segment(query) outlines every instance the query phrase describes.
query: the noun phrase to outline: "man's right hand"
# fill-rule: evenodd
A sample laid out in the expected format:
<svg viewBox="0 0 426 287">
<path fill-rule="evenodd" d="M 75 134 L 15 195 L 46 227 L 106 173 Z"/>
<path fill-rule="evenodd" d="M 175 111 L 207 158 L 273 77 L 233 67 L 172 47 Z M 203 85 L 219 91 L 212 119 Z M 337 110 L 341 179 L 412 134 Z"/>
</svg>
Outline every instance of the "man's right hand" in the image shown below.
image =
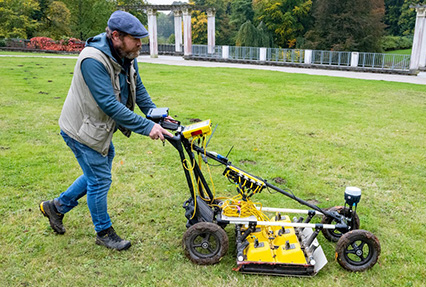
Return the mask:
<svg viewBox="0 0 426 287">
<path fill-rule="evenodd" d="M 170 137 L 173 137 L 173 134 L 163 128 L 158 124 L 156 123 L 151 130 L 149 134 L 149 137 L 154 140 L 158 140 L 159 139 L 163 141 L 164 141 L 164 135 L 166 135 Z"/>
</svg>

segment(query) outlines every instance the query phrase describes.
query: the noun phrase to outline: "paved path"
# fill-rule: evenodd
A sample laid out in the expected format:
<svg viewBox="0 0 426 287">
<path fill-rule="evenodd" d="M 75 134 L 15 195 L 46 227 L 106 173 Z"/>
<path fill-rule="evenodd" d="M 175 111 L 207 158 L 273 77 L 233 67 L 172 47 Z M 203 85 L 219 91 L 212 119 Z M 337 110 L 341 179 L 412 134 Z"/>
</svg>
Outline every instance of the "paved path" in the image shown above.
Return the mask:
<svg viewBox="0 0 426 287">
<path fill-rule="evenodd" d="M 173 56 L 160 56 L 157 58 L 153 58 L 144 55 L 138 57 L 138 62 L 147 63 L 168 65 L 185 66 L 210 67 L 216 67 L 239 68 L 259 70 L 269 70 L 290 73 L 330 76 L 370 80 L 376 80 L 396 82 L 400 82 L 426 85 L 426 72 L 422 72 L 415 76 L 390 74 L 370 73 L 362 72 L 342 71 L 322 69 L 288 67 L 244 64 L 231 63 L 217 62 L 203 61 L 185 60 L 181 57 Z M 33 57 L 56 58 L 64 58 L 69 59 L 78 58 L 75 56 L 66 56 L 48 55 L 44 56 L 32 55 L 0 55 L 0 57 Z"/>
</svg>

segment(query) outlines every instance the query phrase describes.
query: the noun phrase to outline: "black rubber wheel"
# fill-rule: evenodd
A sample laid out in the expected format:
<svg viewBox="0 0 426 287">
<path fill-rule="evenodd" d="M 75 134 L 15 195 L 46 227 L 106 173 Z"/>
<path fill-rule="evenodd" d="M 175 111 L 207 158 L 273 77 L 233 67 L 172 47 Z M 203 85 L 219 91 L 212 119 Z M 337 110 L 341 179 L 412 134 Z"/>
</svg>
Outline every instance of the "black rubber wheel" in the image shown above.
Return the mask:
<svg viewBox="0 0 426 287">
<path fill-rule="evenodd" d="M 342 236 L 342 232 L 336 229 L 322 229 L 323 234 L 326 239 L 333 242 L 337 242 Z M 350 215 L 349 209 L 346 207 L 340 206 L 336 206 L 328 209 L 326 210 L 330 212 L 336 211 L 340 214 L 349 217 Z M 357 214 L 355 212 L 354 219 L 349 225 L 352 231 L 360 228 L 360 220 Z M 330 217 L 324 216 L 321 222 L 323 224 L 337 224 L 336 220 Z"/>
<path fill-rule="evenodd" d="M 222 257 L 226 254 L 229 246 L 229 242 L 227 234 L 221 227 L 216 224 L 208 222 L 200 222 L 187 229 L 183 237 L 183 246 L 185 251 L 185 255 L 193 262 L 200 265 L 211 265 L 219 262 Z"/>
<path fill-rule="evenodd" d="M 338 242 L 336 246 L 336 258 L 338 262 L 344 269 L 355 272 L 359 272 L 364 271 L 374 266 L 376 263 L 380 254 L 381 250 L 380 244 L 378 238 L 371 232 L 364 230 L 353 230 L 343 235 Z"/>
</svg>

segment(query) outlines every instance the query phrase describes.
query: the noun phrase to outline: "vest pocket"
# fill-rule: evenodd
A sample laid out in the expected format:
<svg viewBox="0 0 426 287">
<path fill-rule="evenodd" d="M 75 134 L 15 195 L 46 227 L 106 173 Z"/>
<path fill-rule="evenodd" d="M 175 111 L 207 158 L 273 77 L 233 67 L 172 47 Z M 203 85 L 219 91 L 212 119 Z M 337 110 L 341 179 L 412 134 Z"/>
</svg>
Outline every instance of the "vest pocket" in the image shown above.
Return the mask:
<svg viewBox="0 0 426 287">
<path fill-rule="evenodd" d="M 103 122 L 96 122 L 91 119 L 87 117 L 83 120 L 83 124 L 79 130 L 77 134 L 83 143 L 95 150 L 101 153 L 104 153 L 105 149 L 108 149 L 111 139 L 113 132 L 111 126 Z"/>
</svg>

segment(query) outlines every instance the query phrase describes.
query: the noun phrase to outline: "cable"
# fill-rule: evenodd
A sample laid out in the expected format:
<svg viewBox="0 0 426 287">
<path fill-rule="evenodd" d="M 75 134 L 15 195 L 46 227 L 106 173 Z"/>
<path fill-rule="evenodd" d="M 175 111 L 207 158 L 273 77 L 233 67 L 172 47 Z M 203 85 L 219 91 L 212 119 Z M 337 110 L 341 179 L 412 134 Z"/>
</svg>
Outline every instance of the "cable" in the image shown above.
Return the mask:
<svg viewBox="0 0 426 287">
<path fill-rule="evenodd" d="M 196 211 L 196 206 L 197 202 L 196 197 L 196 192 L 194 184 L 193 173 L 194 166 L 192 165 L 191 164 L 188 159 L 185 158 L 182 163 L 182 164 L 185 169 L 189 171 L 190 176 L 191 180 L 191 183 L 193 187 L 193 191 L 194 207 L 194 211 L 192 217 L 189 219 L 193 219 L 195 217 Z M 188 164 L 189 166 L 190 167 L 185 166 L 185 162 L 187 166 Z"/>
<path fill-rule="evenodd" d="M 225 200 L 221 206 L 222 212 L 225 216 L 234 217 L 244 217 L 255 216 L 257 220 L 262 221 L 269 221 L 269 218 L 261 211 L 262 207 L 261 203 L 255 203 L 248 199 L 244 200 L 240 193 L 239 195 L 235 196 L 231 198 L 217 198 L 219 199 L 223 199 Z M 258 210 L 257 206 L 261 206 Z"/>
</svg>

